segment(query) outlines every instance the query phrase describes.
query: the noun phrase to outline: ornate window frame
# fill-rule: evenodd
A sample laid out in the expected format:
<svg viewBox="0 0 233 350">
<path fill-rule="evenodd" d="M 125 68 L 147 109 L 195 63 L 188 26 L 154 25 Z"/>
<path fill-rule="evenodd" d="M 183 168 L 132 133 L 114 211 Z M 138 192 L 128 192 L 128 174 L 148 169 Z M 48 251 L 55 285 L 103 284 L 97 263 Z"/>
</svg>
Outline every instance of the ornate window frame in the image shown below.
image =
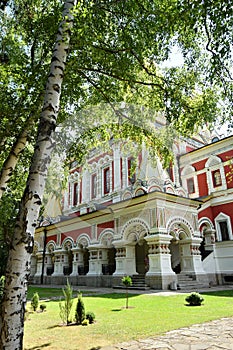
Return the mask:
<svg viewBox="0 0 233 350">
<path fill-rule="evenodd" d="M 223 240 L 222 237 L 222 235 L 220 223 L 222 222 L 226 222 L 227 226 L 228 234 L 229 239 L 227 240 L 233 240 L 233 238 L 231 222 L 230 216 L 227 215 L 221 212 L 221 213 L 217 214 L 219 215 L 215 218 L 215 224 L 217 240 L 217 241 L 228 241 L 225 239 Z"/>
<path fill-rule="evenodd" d="M 199 190 L 197 177 L 196 173 L 196 169 L 193 166 L 189 165 L 184 167 L 181 173 L 182 183 L 184 188 L 187 192 L 190 198 L 194 198 L 199 197 Z M 193 181 L 194 191 L 190 193 L 189 190 L 188 185 L 188 181 L 190 180 L 193 179 Z"/>
<path fill-rule="evenodd" d="M 206 172 L 207 176 L 205 177 L 207 178 L 208 192 L 210 194 L 213 192 L 227 189 L 227 185 L 225 176 L 224 167 L 224 166 L 220 157 L 213 155 L 211 155 L 205 164 Z M 221 178 L 221 184 L 216 184 L 214 178 L 214 174 L 218 171 Z"/>
<path fill-rule="evenodd" d="M 76 170 L 74 173 L 70 174 L 69 179 L 69 207 L 74 207 L 80 204 L 80 175 Z"/>
</svg>

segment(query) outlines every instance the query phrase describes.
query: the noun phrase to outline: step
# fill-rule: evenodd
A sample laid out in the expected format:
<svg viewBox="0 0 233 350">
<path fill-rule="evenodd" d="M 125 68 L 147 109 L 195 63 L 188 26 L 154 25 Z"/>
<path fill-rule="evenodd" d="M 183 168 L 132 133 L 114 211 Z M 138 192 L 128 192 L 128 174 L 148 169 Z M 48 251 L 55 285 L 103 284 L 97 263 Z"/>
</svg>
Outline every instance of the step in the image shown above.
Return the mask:
<svg viewBox="0 0 233 350">
<path fill-rule="evenodd" d="M 143 275 L 134 275 L 130 278 L 132 278 L 132 285 L 129 287 L 127 288 L 130 290 L 147 290 L 151 288 L 145 283 L 145 276 Z M 125 289 L 125 287 L 122 283 L 122 285 L 114 286 L 113 288 L 121 289 Z"/>
<path fill-rule="evenodd" d="M 204 283 L 196 281 L 192 276 L 186 275 L 177 275 L 177 286 L 179 290 L 183 290 L 196 291 L 207 287 L 209 286 Z"/>
</svg>

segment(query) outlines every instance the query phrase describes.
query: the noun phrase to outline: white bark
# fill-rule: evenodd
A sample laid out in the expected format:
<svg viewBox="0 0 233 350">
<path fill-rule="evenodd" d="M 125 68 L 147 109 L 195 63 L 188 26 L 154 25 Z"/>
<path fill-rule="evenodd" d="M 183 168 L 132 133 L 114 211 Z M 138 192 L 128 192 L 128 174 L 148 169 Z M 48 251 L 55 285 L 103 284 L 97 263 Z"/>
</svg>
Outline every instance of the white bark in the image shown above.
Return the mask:
<svg viewBox="0 0 233 350">
<path fill-rule="evenodd" d="M 23 130 L 14 144 L 5 162 L 4 163 L 0 173 L 0 200 L 2 196 L 7 187 L 7 185 L 15 168 L 16 164 L 17 164 L 20 153 L 24 150 L 26 143 L 28 135 L 28 130 Z"/>
<path fill-rule="evenodd" d="M 70 33 L 73 23 L 72 10 L 75 4 L 75 0 L 69 0 L 64 2 L 63 21 L 59 28 L 56 42 L 51 63 L 50 73 L 48 78 L 45 95 L 43 108 L 38 129 L 38 135 L 33 158 L 27 183 L 20 207 L 19 214 L 16 224 L 14 236 L 10 250 L 6 273 L 6 280 L 1 311 L 0 326 L 1 332 L 0 349 L 9 350 L 22 350 L 23 335 L 24 327 L 24 314 L 26 301 L 27 283 L 30 270 L 30 258 L 33 247 L 33 239 L 43 195 L 48 166 L 54 145 L 52 135 L 55 128 L 59 109 L 61 89 L 70 37 Z"/>
</svg>

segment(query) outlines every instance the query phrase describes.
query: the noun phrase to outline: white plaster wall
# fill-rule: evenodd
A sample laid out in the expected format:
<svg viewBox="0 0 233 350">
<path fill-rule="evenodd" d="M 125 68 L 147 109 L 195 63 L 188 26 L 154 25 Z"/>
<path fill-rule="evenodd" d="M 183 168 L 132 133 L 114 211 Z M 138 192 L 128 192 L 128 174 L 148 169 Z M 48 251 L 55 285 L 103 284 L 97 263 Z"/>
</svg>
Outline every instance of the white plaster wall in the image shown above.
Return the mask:
<svg viewBox="0 0 233 350">
<path fill-rule="evenodd" d="M 216 243 L 215 250 L 215 255 L 217 260 L 218 266 L 218 272 L 223 273 L 229 273 L 233 274 L 233 241 L 223 241 L 225 242 L 220 242 Z"/>
</svg>

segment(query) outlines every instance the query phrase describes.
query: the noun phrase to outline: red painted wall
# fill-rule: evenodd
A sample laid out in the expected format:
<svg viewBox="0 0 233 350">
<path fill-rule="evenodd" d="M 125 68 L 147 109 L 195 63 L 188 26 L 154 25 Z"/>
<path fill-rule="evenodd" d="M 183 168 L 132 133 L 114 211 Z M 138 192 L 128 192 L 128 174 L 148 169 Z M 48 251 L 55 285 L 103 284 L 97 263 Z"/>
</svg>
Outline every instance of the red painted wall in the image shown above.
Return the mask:
<svg viewBox="0 0 233 350">
<path fill-rule="evenodd" d="M 73 238 L 74 241 L 76 241 L 79 236 L 84 233 L 90 236 L 88 237 L 91 237 L 91 226 L 88 227 L 80 229 L 73 230 L 66 233 L 62 233 L 61 238 L 61 243 L 63 242 L 65 238 L 69 237 Z"/>
<path fill-rule="evenodd" d="M 206 176 L 206 173 L 202 173 L 204 174 L 199 174 L 197 178 L 198 178 L 199 195 L 200 197 L 208 195 L 208 188 Z"/>
<path fill-rule="evenodd" d="M 99 237 L 100 233 L 105 229 L 109 228 L 113 229 L 114 227 L 114 221 L 108 221 L 110 222 L 105 222 L 97 225 L 97 237 Z"/>
</svg>

